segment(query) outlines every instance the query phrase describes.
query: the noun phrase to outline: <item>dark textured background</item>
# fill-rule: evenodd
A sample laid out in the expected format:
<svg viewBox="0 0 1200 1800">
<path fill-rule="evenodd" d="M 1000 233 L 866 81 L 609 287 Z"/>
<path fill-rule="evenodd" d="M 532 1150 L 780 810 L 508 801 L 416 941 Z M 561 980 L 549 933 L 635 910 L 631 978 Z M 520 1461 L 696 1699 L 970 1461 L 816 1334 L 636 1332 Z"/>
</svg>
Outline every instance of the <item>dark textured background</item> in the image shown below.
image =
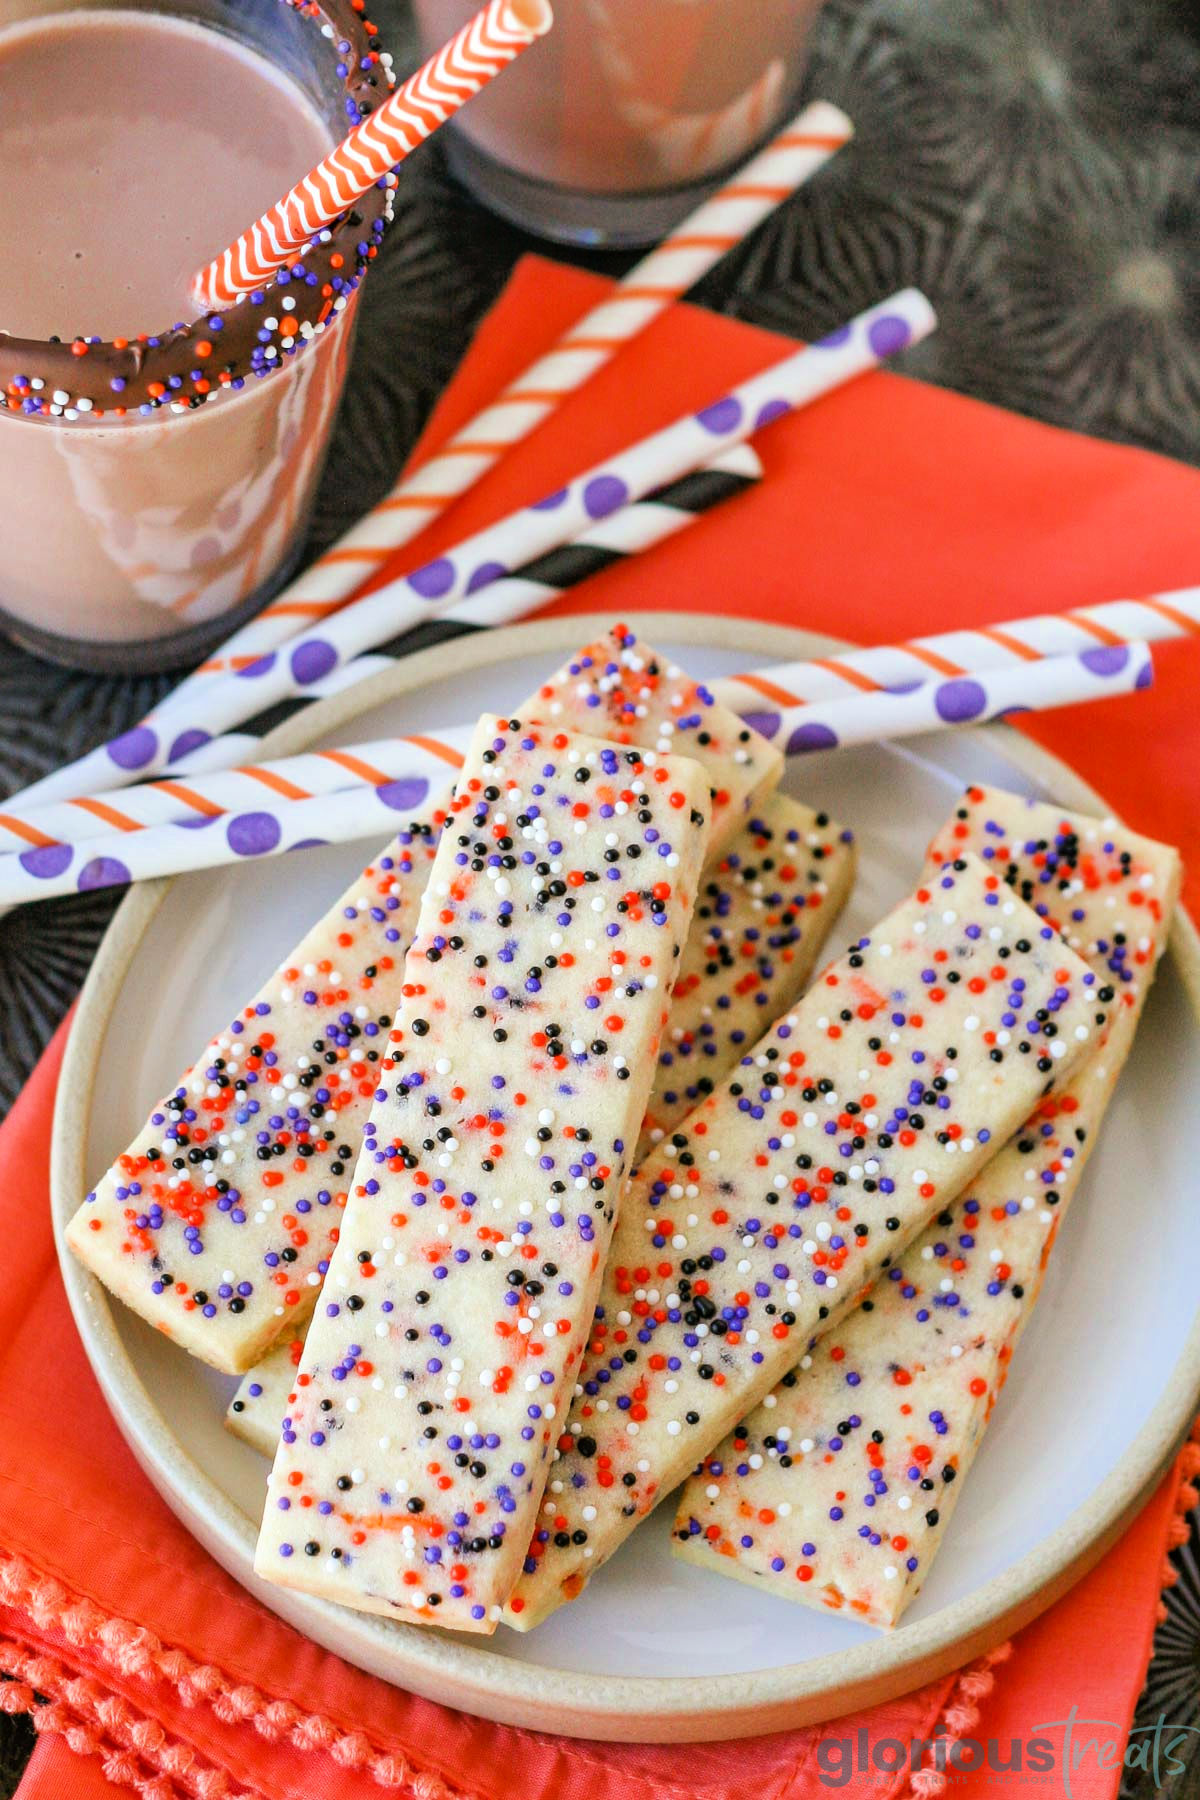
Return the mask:
<svg viewBox="0 0 1200 1800">
<path fill-rule="evenodd" d="M 895 288 L 914 282 L 930 295 L 941 318 L 938 334 L 901 360 L 908 372 L 1038 417 L 1200 463 L 1200 4 L 1195 0 L 829 0 L 816 29 L 807 92 L 841 103 L 856 121 L 856 140 L 695 292 L 710 307 L 788 334 L 814 338 Z M 436 142 L 406 165 L 395 229 L 364 293 L 357 356 L 313 528 L 314 551 L 341 533 L 354 509 L 387 489 L 482 316 L 530 239 L 488 215 L 448 179 Z M 0 1114 L 10 1104 L 81 981 L 116 902 L 101 895 L 30 906 L 0 921 Z M 9 791 L 135 720 L 166 690 L 167 679 L 108 679 L 54 671 L 6 645 L 0 648 L 0 791 Z M 1200 1536 L 1174 1555 L 1182 1579 L 1169 1593 L 1138 1722 L 1200 1727 Z M 25 1721 L 0 1716 L 0 1795 L 13 1793 L 33 1738 Z M 392 47 L 409 44 L 405 0 L 371 0 Z M 1163 1784 L 1174 1800 L 1200 1792 L 1200 1759 Z M 1126 1800 L 1149 1800 L 1154 1783 L 1140 1776 L 1125 1786 Z M 621 260 L 591 256 L 588 265 L 620 273 Z"/>
</svg>

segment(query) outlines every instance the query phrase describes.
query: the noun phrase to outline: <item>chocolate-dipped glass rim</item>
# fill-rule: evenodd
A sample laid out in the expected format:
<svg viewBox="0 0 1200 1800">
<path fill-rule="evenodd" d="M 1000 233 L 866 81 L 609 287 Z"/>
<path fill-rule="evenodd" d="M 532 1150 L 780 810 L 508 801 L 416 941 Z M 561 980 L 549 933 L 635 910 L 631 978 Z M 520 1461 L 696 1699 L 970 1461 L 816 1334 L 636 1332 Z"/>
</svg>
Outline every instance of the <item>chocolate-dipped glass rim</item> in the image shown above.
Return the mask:
<svg viewBox="0 0 1200 1800">
<path fill-rule="evenodd" d="M 20 418 L 87 421 L 192 411 L 221 390 L 240 390 L 283 366 L 339 318 L 375 256 L 392 213 L 392 177 L 372 188 L 289 267 L 239 302 L 160 331 L 110 340 L 81 334 L 70 340 L 20 338 L 0 331 L 0 398 L 7 413 Z M 306 21 L 327 49 L 343 91 L 347 131 L 372 113 L 386 99 L 394 79 L 375 27 L 366 16 L 366 0 L 278 0 Z"/>
</svg>

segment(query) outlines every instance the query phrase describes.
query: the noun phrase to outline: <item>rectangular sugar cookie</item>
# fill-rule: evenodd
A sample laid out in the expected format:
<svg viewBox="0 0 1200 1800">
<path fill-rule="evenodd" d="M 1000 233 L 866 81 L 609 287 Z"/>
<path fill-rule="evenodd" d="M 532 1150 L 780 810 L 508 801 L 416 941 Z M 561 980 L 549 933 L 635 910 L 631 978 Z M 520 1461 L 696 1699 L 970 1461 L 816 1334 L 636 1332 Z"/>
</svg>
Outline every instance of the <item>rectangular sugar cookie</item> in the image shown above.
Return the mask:
<svg viewBox="0 0 1200 1800">
<path fill-rule="evenodd" d="M 281 1424 L 293 1392 L 309 1322 L 306 1318 L 302 1325 L 283 1334 L 260 1361 L 244 1375 L 226 1411 L 224 1422 L 228 1430 L 265 1456 L 273 1459 L 280 1439 Z"/>
<path fill-rule="evenodd" d="M 755 805 L 779 783 L 784 763 L 782 752 L 728 709 L 716 702 L 709 689 L 638 638 L 629 628 L 619 625 L 572 657 L 542 687 L 527 712 L 563 728 L 590 733 L 616 742 L 695 757 L 711 771 L 710 858 L 724 850 Z"/>
<path fill-rule="evenodd" d="M 309 1332 L 271 1476 L 255 1566 L 264 1577 L 363 1609 L 487 1633 L 518 1576 L 542 1491 L 555 1422 L 568 1401 L 589 1327 L 616 1204 L 645 1105 L 706 847 L 708 780 L 698 763 L 490 716 L 481 722 L 457 785 L 406 964 L 403 999 L 335 1249 Z"/>
<path fill-rule="evenodd" d="M 252 1367 L 320 1284 L 375 1086 L 370 1065 L 376 1052 L 349 1058 L 356 1037 L 373 1037 L 377 1018 L 394 1013 L 405 951 L 433 849 L 428 820 L 401 834 L 395 869 L 374 866 L 319 923 L 227 1032 L 212 1042 L 93 1191 L 68 1230 L 68 1240 L 82 1260 L 122 1299 L 180 1345 L 222 1370 L 239 1373 Z M 778 777 L 780 758 L 764 741 L 723 708 L 705 708 L 702 688 L 675 669 L 668 680 L 655 677 L 651 703 L 641 698 L 622 720 L 623 742 L 681 744 L 708 770 L 711 788 L 728 797 L 722 819 L 735 829 L 760 780 L 768 788 Z M 220 1092 L 231 1051 L 239 1079 L 255 1091 L 229 1122 Z M 539 698 L 559 714 L 584 706 L 577 677 L 563 697 L 555 680 L 539 689 Z M 305 1107 L 293 1089 L 311 1092 L 316 1059 L 344 1064 Z M 257 1093 L 272 1070 L 272 1090 L 286 1090 L 265 1123 Z M 186 1153 L 183 1171 L 156 1167 L 164 1147 Z M 222 1141 L 220 1174 L 203 1151 L 212 1130 Z M 270 1021 L 252 1038 L 244 1030 L 252 1018 Z M 651 651 L 636 658 L 660 666 Z"/>
<path fill-rule="evenodd" d="M 967 1184 L 1057 1076 L 1063 1078 L 1105 1020 L 1093 972 L 977 859 L 968 857 L 934 877 L 823 973 L 802 1001 L 648 1160 L 626 1194 L 573 1406 L 560 1435 L 537 1533 L 505 1620 L 526 1629 L 576 1593 L 623 1539 L 844 1312 L 937 1211 Z"/>
<path fill-rule="evenodd" d="M 674 990 L 670 1014 L 635 1162 L 641 1161 L 653 1144 L 723 1078 L 768 1022 L 785 1010 L 803 989 L 852 884 L 856 858 L 852 833 L 785 794 L 774 793 L 757 808 L 724 857 L 706 867 Z M 274 1347 L 243 1379 L 225 1417 L 228 1428 L 263 1453 L 273 1456 L 303 1345 L 304 1329 Z"/>
<path fill-rule="evenodd" d="M 356 880 L 157 1106 L 133 1142 L 91 1192 L 67 1227 L 67 1242 L 114 1294 L 178 1344 L 219 1369 L 238 1374 L 252 1366 L 291 1319 L 307 1308 L 328 1264 L 399 992 L 406 950 L 433 857 L 438 829 L 433 816 L 410 823 Z"/>
<path fill-rule="evenodd" d="M 1044 1100 L 1001 1152 L 896 1262 L 863 1305 L 817 1343 L 795 1371 L 718 1446 L 683 1491 L 673 1547 L 682 1557 L 793 1600 L 891 1627 L 919 1591 L 948 1524 L 1039 1291 L 1047 1260 L 1094 1144 L 1165 943 L 1181 875 L 1177 852 L 1121 826 L 974 787 L 931 847 L 935 864 L 966 849 L 978 854 L 1063 935 L 1096 972 L 1100 1001 L 1115 1008 L 1103 1040 L 1063 1088 Z"/>
<path fill-rule="evenodd" d="M 775 793 L 757 806 L 719 863 L 706 869 L 675 989 L 670 1019 L 635 1160 L 639 1164 L 658 1142 L 715 1087 L 746 1050 L 805 987 L 853 882 L 856 860 L 852 833 L 792 798 Z"/>
</svg>

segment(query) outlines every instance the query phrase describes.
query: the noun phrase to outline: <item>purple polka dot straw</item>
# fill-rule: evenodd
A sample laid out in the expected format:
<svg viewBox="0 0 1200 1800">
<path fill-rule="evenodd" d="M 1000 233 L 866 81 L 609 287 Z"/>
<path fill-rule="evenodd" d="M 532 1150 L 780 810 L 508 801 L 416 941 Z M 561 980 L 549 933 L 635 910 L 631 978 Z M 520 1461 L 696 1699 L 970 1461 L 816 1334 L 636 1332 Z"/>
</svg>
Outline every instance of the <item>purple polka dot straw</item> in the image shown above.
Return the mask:
<svg viewBox="0 0 1200 1800">
<path fill-rule="evenodd" d="M 130 812 L 124 831 L 98 832 L 94 814 L 73 811 L 69 803 L 47 811 L 76 841 L 53 842 L 0 856 L 0 906 L 244 860 L 325 842 L 345 841 L 387 830 L 389 815 L 419 808 L 451 775 L 472 728 L 464 724 L 445 729 L 438 739 L 391 739 L 343 751 L 315 752 L 266 766 L 218 773 L 188 783 L 194 800 L 186 803 L 163 787 L 146 783 L 121 797 Z M 916 683 L 770 711 L 740 706 L 741 717 L 790 756 L 799 756 L 1144 690 L 1154 680 L 1151 652 L 1145 643 L 1043 659 L 980 675 Z M 307 799 L 278 799 L 262 781 L 264 770 L 277 783 L 319 782 L 323 791 Z M 194 830 L 221 819 L 221 831 Z M 740 677 L 713 689 L 737 688 Z"/>
<path fill-rule="evenodd" d="M 384 837 L 394 829 L 398 810 L 394 797 L 396 783 L 377 788 L 365 785 L 336 794 L 298 800 L 281 799 L 271 806 L 234 815 L 222 821 L 223 830 L 190 830 L 188 821 L 147 828 L 133 834 L 113 833 L 74 845 L 55 845 L 0 858 L 0 906 L 11 906 L 28 901 L 248 861 L 321 844 Z"/>
<path fill-rule="evenodd" d="M 993 720 L 1024 711 L 1040 711 L 1141 690 L 1153 682 L 1153 665 L 1148 644 L 1136 644 L 1047 658 L 1034 662 L 936 681 L 912 682 L 774 709 L 738 707 L 742 717 L 769 740 L 783 746 L 788 756 L 800 756 L 879 740 L 906 737 L 941 728 Z M 726 704 L 737 704 L 736 697 L 721 691 Z M 785 671 L 766 671 L 767 679 Z M 737 688 L 738 677 L 726 685 Z"/>
<path fill-rule="evenodd" d="M 205 767 L 228 766 L 243 754 L 242 744 L 230 745 L 227 759 L 213 741 L 263 709 L 289 699 L 312 697 L 314 685 L 338 675 L 344 687 L 374 668 L 350 671 L 354 661 L 409 628 L 441 615 L 514 570 L 571 541 L 624 506 L 708 464 L 722 449 L 744 442 L 765 421 L 814 402 L 933 331 L 936 320 L 928 301 L 914 288 L 891 296 L 822 342 L 803 347 L 726 395 L 577 476 L 558 494 L 528 506 L 467 539 L 432 562 L 342 608 L 315 631 L 261 657 L 247 667 L 170 697 L 149 722 L 73 766 L 74 786 L 63 787 L 68 771 L 38 787 L 39 800 L 105 790 L 162 772 L 170 766 L 170 748 L 185 732 L 205 733 Z M 528 600 L 514 590 L 510 620 L 528 612 Z"/>
</svg>

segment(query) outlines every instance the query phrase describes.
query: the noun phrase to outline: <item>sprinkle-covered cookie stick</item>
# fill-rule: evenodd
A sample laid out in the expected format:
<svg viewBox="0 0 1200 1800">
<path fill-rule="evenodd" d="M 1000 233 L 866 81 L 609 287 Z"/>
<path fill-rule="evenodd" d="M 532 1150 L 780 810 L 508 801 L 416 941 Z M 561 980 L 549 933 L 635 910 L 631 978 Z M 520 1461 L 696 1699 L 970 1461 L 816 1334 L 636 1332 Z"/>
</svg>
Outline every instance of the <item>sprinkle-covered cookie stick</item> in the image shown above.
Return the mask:
<svg viewBox="0 0 1200 1800">
<path fill-rule="evenodd" d="M 558 1422 L 568 1404 L 589 1327 L 620 1189 L 641 1121 L 706 846 L 708 781 L 696 763 L 511 719 L 484 718 L 457 785 L 406 964 L 404 995 L 329 1271 L 313 1318 L 270 1482 L 255 1567 L 265 1577 L 363 1609 L 487 1633 L 518 1577 Z"/>
<path fill-rule="evenodd" d="M 635 1159 L 637 1167 L 664 1135 L 701 1102 L 760 1037 L 765 1025 L 790 1007 L 804 989 L 852 886 L 857 858 L 851 831 L 778 792 L 757 807 L 722 861 L 706 869 L 674 991 L 670 1018 Z"/>
<path fill-rule="evenodd" d="M 526 1629 L 575 1594 L 625 1537 L 844 1312 L 940 1208 L 961 1191 L 1057 1076 L 1065 1076 L 1105 1020 L 1093 972 L 979 861 L 966 857 L 921 888 L 820 976 L 811 990 L 648 1160 L 626 1193 L 573 1405 L 560 1433 L 537 1531 L 505 1619 Z"/>
<path fill-rule="evenodd" d="M 174 1341 L 218 1368 L 240 1374 L 311 1301 L 334 1245 L 365 1117 L 399 998 L 403 961 L 434 852 L 436 814 L 407 828 L 372 863 L 155 1108 L 144 1128 L 91 1193 L 67 1227 L 67 1241 L 84 1263 L 118 1296 Z"/>
<path fill-rule="evenodd" d="M 786 796 L 774 793 L 756 810 L 724 857 L 706 867 L 676 982 L 651 1096 L 634 1160 L 636 1166 L 666 1130 L 705 1096 L 761 1034 L 763 1022 L 775 1018 L 793 1002 L 806 983 L 851 886 L 856 858 L 851 832 Z M 273 1457 L 305 1335 L 302 1328 L 270 1351 L 243 1379 L 225 1417 L 229 1429 Z"/>
<path fill-rule="evenodd" d="M 244 1375 L 225 1413 L 224 1424 L 229 1431 L 268 1458 L 273 1460 L 280 1438 L 281 1424 L 293 1395 L 309 1321 L 307 1317 L 299 1324 L 286 1332 L 257 1364 Z"/>
<path fill-rule="evenodd" d="M 1016 1135 L 875 1285 L 867 1302 L 816 1343 L 800 1365 L 714 1450 L 683 1492 L 672 1545 L 678 1555 L 786 1598 L 884 1626 L 895 1624 L 926 1578 L 1010 1368 L 1013 1351 L 1034 1306 L 1051 1249 L 1096 1139 L 1165 943 L 1180 876 L 1177 853 L 1112 822 L 1071 814 L 994 790 L 972 789 L 931 849 L 936 861 L 972 849 L 1056 926 L 1096 971 L 1100 1001 L 1115 1008 L 1102 1041 L 1065 1086 L 1040 1104 Z"/>
<path fill-rule="evenodd" d="M 198 1355 L 238 1373 L 253 1365 L 293 1315 L 290 1311 L 319 1280 L 329 1242 L 311 1231 L 281 1250 L 270 1195 L 241 1220 L 232 1239 L 222 1225 L 216 1239 L 221 1255 L 203 1258 L 200 1248 L 212 1240 L 198 1229 L 205 1218 L 221 1214 L 224 1196 L 215 1173 L 186 1187 L 186 1212 L 169 1205 L 147 1236 L 130 1236 L 127 1226 L 142 1217 L 141 1195 L 129 1192 L 129 1165 L 139 1172 L 149 1151 L 161 1149 L 162 1118 L 169 1118 L 170 1107 L 157 1109 L 144 1131 L 89 1197 L 73 1226 L 70 1240 L 85 1262 L 127 1302 Z M 673 741 L 690 749 L 712 786 L 726 793 L 747 780 L 746 769 L 760 757 L 755 736 L 721 708 L 697 706 L 694 683 L 677 670 L 640 721 L 646 739 L 655 738 L 672 723 L 671 700 L 688 703 Z M 372 994 L 378 1010 L 391 1016 L 396 1010 L 419 882 L 406 888 L 407 916 L 387 921 L 390 964 L 379 962 Z M 344 1115 L 336 1160 L 347 1175 L 376 1085 L 364 1077 L 360 1089 L 338 1095 Z M 273 1059 L 267 1066 L 300 1077 L 313 1061 L 312 1036 L 302 1014 L 287 1040 L 265 1046 Z M 347 929 L 334 911 L 319 927 L 332 947 L 327 958 L 296 950 L 287 966 L 341 960 L 333 953 Z M 267 1004 L 275 1014 L 294 999 L 294 983 L 279 979 L 250 1005 Z M 211 1293 L 213 1267 L 221 1273 L 218 1286 L 236 1289 L 236 1324 L 224 1318 Z M 311 1204 L 315 1193 L 338 1194 L 346 1187 L 301 1180 L 302 1168 L 291 1162 L 300 1198 Z M 249 1165 L 249 1192 L 258 1188 L 258 1138 L 237 1153 Z M 556 693 L 555 682 L 544 684 L 525 711 L 536 713 L 546 694 Z M 774 771 L 778 755 L 763 745 L 761 751 L 763 772 Z M 294 1121 L 281 1112 L 279 1130 L 291 1136 Z M 273 1186 L 282 1164 L 262 1179 Z M 420 799 L 412 788 L 405 791 L 412 805 Z M 731 747 L 750 759 L 734 762 Z M 244 1305 L 251 1291 L 259 1296 L 251 1306 Z M 431 770 L 445 766 L 435 756 Z M 146 1177 L 134 1173 L 140 1189 Z M 242 1183 L 222 1174 L 237 1189 Z"/>
<path fill-rule="evenodd" d="M 783 753 L 715 700 L 709 688 L 638 638 L 627 626 L 617 625 L 569 659 L 540 688 L 530 710 L 553 725 L 607 737 L 616 742 L 693 756 L 711 772 L 709 855 L 722 851 L 739 829 L 753 802 L 777 786 L 784 766 Z"/>
</svg>

